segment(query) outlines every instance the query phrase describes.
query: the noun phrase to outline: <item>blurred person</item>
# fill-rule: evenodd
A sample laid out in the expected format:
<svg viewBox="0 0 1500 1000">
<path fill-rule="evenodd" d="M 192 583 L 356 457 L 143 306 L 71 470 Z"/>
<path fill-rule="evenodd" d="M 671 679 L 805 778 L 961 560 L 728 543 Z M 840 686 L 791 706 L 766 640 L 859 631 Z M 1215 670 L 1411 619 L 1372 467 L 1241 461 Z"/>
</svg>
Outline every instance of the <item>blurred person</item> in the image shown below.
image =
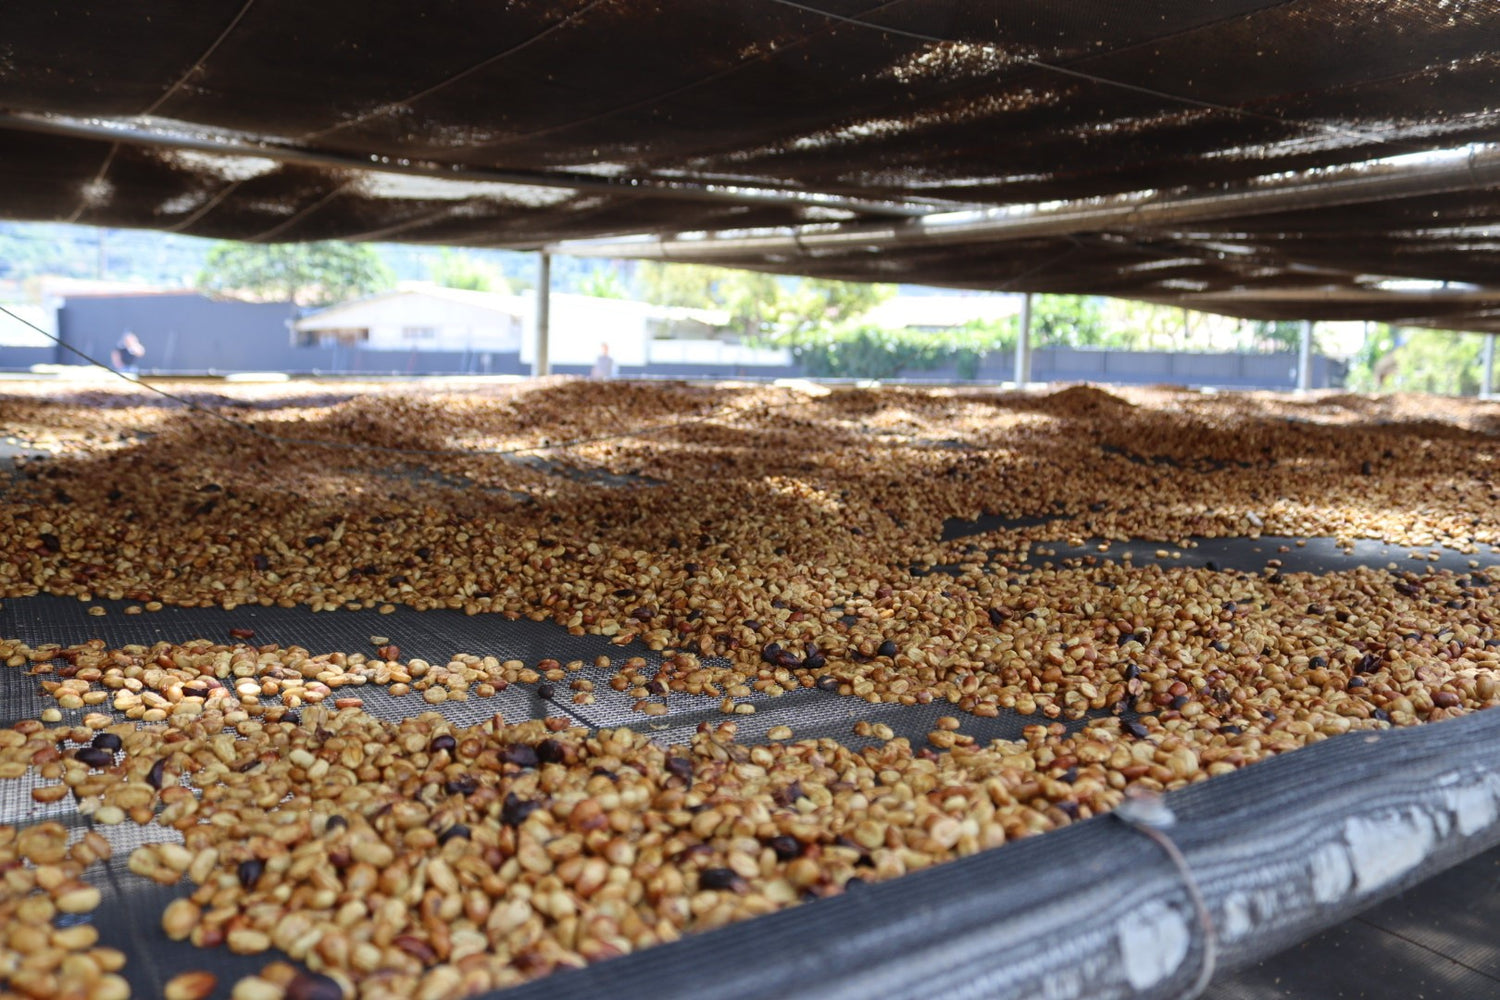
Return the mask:
<svg viewBox="0 0 1500 1000">
<path fill-rule="evenodd" d="M 610 354 L 609 344 L 605 342 L 600 344 L 600 354 L 596 360 L 590 374 L 591 379 L 611 379 L 615 377 L 616 371 L 615 361 Z"/>
<path fill-rule="evenodd" d="M 113 349 L 111 358 L 113 367 L 122 373 L 134 375 L 139 373 L 139 361 L 144 356 L 145 350 L 143 345 L 133 331 L 126 330 Z"/>
</svg>

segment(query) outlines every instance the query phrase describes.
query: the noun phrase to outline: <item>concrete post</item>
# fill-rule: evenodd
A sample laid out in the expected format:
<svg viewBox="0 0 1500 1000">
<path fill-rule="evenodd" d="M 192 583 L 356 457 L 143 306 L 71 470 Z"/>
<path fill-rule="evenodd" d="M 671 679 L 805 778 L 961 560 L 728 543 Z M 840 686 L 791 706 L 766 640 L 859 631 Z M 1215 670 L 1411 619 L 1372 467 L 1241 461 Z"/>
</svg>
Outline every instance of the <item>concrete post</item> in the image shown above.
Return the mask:
<svg viewBox="0 0 1500 1000">
<path fill-rule="evenodd" d="M 1495 347 L 1497 335 L 1492 333 L 1486 335 L 1483 345 L 1481 369 L 1481 386 L 1480 397 L 1484 399 L 1493 398 L 1495 391 Z"/>
<path fill-rule="evenodd" d="M 1019 318 L 1019 330 L 1015 356 L 1014 379 L 1018 388 L 1022 388 L 1031 381 L 1031 327 L 1032 297 L 1031 293 L 1026 293 L 1023 298 L 1022 307 Z"/>
<path fill-rule="evenodd" d="M 550 302 L 551 268 L 550 254 L 541 251 L 538 258 L 538 272 L 535 292 L 536 304 L 535 353 L 532 371 L 533 377 L 550 375 L 549 343 L 550 333 Z"/>
<path fill-rule="evenodd" d="M 1303 320 L 1301 327 L 1301 332 L 1296 377 L 1296 387 L 1299 392 L 1307 392 L 1311 386 L 1313 321 Z"/>
</svg>

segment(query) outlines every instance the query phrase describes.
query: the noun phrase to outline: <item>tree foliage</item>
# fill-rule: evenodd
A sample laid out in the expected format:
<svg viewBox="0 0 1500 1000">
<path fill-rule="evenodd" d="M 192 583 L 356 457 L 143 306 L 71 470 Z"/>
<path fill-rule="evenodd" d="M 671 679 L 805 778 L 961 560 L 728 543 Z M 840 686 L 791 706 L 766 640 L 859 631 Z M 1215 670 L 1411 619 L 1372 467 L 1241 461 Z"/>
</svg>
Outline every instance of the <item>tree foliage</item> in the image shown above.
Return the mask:
<svg viewBox="0 0 1500 1000">
<path fill-rule="evenodd" d="M 506 277 L 498 268 L 486 262 L 445 247 L 430 268 L 431 280 L 442 287 L 485 292 L 507 292 L 509 287 Z"/>
<path fill-rule="evenodd" d="M 639 268 L 639 278 L 646 300 L 659 305 L 717 309 L 728 312 L 731 324 L 745 339 L 792 347 L 801 342 L 813 331 L 837 326 L 858 316 L 894 293 L 892 286 L 810 279 L 781 278 L 773 275 L 701 265 L 685 265 L 648 262 Z"/>
<path fill-rule="evenodd" d="M 1482 354 L 1485 335 L 1421 329 L 1400 329 L 1377 323 L 1371 330 L 1362 348 L 1351 360 L 1347 383 L 1350 388 L 1359 391 L 1389 391 L 1422 392 L 1450 395 L 1475 395 L 1482 386 Z"/>
<path fill-rule="evenodd" d="M 370 247 L 333 241 L 290 244 L 253 244 L 225 241 L 211 248 L 197 282 L 200 288 L 218 294 L 260 301 L 293 301 L 301 305 L 323 305 L 343 301 L 386 288 L 392 283 L 390 273 Z"/>
<path fill-rule="evenodd" d="M 579 288 L 581 294 L 593 297 L 615 299 L 625 299 L 629 297 L 627 287 L 615 270 L 607 267 L 595 267 L 580 281 Z"/>
</svg>

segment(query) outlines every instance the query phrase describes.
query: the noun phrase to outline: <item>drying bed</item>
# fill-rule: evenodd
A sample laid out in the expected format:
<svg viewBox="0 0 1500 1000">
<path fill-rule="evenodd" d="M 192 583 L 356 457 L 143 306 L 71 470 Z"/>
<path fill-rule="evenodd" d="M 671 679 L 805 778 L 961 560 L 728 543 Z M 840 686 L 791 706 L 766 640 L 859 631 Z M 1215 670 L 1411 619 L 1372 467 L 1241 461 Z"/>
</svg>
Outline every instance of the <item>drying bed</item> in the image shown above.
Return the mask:
<svg viewBox="0 0 1500 1000">
<path fill-rule="evenodd" d="M 1047 396 L 614 385 L 557 382 L 482 396 L 387 390 L 195 411 L 116 394 L 72 403 L 16 394 L 1 403 L 16 434 L 56 453 L 24 460 L 2 507 L 15 544 L 4 573 L 4 816 L 55 869 L 45 888 L 80 907 L 78 875 L 101 890 L 92 921 L 138 995 L 157 995 L 179 971 L 215 970 L 219 994 L 286 996 L 335 987 L 272 960 L 278 950 L 359 995 L 458 996 L 661 945 L 598 968 L 682 983 L 726 922 L 749 941 L 794 941 L 820 918 L 838 927 L 848 973 L 909 930 L 910 972 L 970 939 L 953 924 L 1049 903 L 1121 952 L 1073 977 L 1080 996 L 1119 973 L 1143 996 L 1264 953 L 1493 840 L 1492 779 L 1453 746 L 1488 734 L 1496 691 L 1492 409 L 1331 396 L 1310 400 L 1075 389 Z M 1108 907 L 1081 903 L 1090 879 L 1032 871 L 1095 853 L 1141 878 Z M 1020 933 L 951 959 L 955 971 L 1008 954 L 1017 977 L 1063 959 Z M 1318 881 L 1288 845 L 1337 838 L 1349 878 Z M 1371 865 L 1367 830 L 1390 819 L 1423 847 Z M 1180 955 L 1156 971 L 1129 960 L 1141 938 L 1180 926 Z M 1250 795 L 1269 812 L 1228 857 L 1213 854 Z M 787 984 L 749 962 L 723 965 L 743 995 L 770 995 Z M 1137 794 L 1161 794 L 1174 818 L 1101 819 Z M 75 872 L 52 840 L 102 853 L 86 829 L 110 841 L 107 864 Z M 1158 877 L 1172 883 L 1135 921 L 1114 908 Z M 945 903 L 925 931 L 876 916 Z M 546 978 L 541 989 L 596 989 L 591 970 Z M 1011 887 L 956 901 L 953 886 L 982 877 Z M 1368 776 L 1359 789 L 1329 787 L 1327 767 Z M 1180 844 L 1184 870 L 1142 828 Z"/>
</svg>

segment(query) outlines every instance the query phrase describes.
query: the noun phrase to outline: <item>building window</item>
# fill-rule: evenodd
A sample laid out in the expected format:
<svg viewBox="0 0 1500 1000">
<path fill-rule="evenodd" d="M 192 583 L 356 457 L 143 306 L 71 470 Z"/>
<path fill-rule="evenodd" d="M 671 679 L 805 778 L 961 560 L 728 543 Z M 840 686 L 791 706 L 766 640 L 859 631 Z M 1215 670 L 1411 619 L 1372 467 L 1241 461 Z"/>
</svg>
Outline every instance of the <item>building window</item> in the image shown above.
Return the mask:
<svg viewBox="0 0 1500 1000">
<path fill-rule="evenodd" d="M 401 332 L 402 339 L 419 341 L 434 340 L 438 338 L 438 328 L 431 326 L 404 326 Z"/>
<path fill-rule="evenodd" d="M 368 341 L 370 331 L 366 328 L 336 328 L 338 329 L 304 330 L 296 332 L 296 346 L 312 348 L 320 347 L 325 348 L 357 345 Z"/>
</svg>

